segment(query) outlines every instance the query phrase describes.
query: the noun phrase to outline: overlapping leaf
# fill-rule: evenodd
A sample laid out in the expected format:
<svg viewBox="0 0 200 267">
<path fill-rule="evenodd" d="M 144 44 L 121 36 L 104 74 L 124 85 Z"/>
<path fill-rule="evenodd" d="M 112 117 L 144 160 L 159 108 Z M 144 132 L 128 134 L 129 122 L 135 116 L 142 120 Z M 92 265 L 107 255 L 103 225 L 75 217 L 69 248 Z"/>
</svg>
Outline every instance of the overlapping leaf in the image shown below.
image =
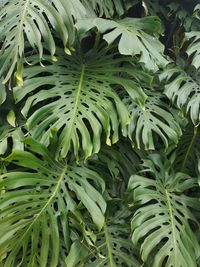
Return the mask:
<svg viewBox="0 0 200 267">
<path fill-rule="evenodd" d="M 200 119 L 200 85 L 198 79 L 193 78 L 184 71 L 183 71 L 177 67 L 166 70 L 162 76 L 166 76 L 169 80 L 169 81 L 165 87 L 165 93 L 169 99 L 173 102 L 181 109 L 187 113 L 189 113 L 192 121 L 196 126 L 199 123 Z"/>
<path fill-rule="evenodd" d="M 176 157 L 174 164 L 174 169 L 177 170 L 181 170 L 181 171 L 193 176 L 197 176 L 197 170 L 196 163 L 198 160 L 199 153 L 200 149 L 200 145 L 199 141 L 200 137 L 200 131 L 199 127 L 194 126 L 192 123 L 189 123 L 183 133 L 176 148 L 175 147 Z"/>
<path fill-rule="evenodd" d="M 124 98 L 124 102 L 128 109 L 131 115 L 131 120 L 128 126 L 128 133 L 129 138 L 135 142 L 137 147 L 140 148 L 144 147 L 146 149 L 155 149 L 158 136 L 166 148 L 168 145 L 171 140 L 172 142 L 177 143 L 181 133 L 181 129 L 173 116 L 173 113 L 169 110 L 169 106 L 164 102 L 160 93 L 146 91 L 148 97 L 144 107 L 137 105 L 130 97 L 126 96 Z"/>
<path fill-rule="evenodd" d="M 186 196 L 184 192 L 189 189 L 197 187 L 197 180 L 192 178 L 186 174 L 182 173 L 175 173 L 171 169 L 171 162 L 165 158 L 162 159 L 161 156 L 156 155 L 152 155 L 150 160 L 144 160 L 144 169 L 147 173 L 146 177 L 138 175 L 133 175 L 130 180 L 128 189 L 133 190 L 133 195 L 134 203 L 139 205 L 132 219 L 132 232 L 133 230 L 132 240 L 135 246 L 141 244 L 141 255 L 144 262 L 148 261 L 152 263 L 152 267 L 170 266 L 177 267 L 189 266 L 196 267 L 196 261 L 200 254 L 200 247 L 196 237 L 189 224 L 191 222 L 197 225 L 199 224 L 191 212 L 190 207 L 198 207 L 197 199 Z"/>
<path fill-rule="evenodd" d="M 84 246 L 80 247 L 80 251 L 85 251 L 85 254 L 82 253 L 83 257 L 82 261 L 85 267 L 95 267 L 97 266 L 102 267 L 106 266 L 113 267 L 123 266 L 130 267 L 137 267 L 142 266 L 136 256 L 136 251 L 133 250 L 130 235 L 130 221 L 129 217 L 130 213 L 128 209 L 124 206 L 116 202 L 114 207 L 111 201 L 110 206 L 111 211 L 110 211 L 103 228 L 101 232 L 97 234 L 97 240 L 95 244 L 95 248 L 90 248 L 86 255 L 86 250 Z M 67 264 L 71 267 L 75 267 L 77 265 L 73 265 Z"/>
<path fill-rule="evenodd" d="M 104 223 L 104 213 L 106 208 L 106 204 L 100 192 L 104 189 L 104 181 L 97 173 L 83 166 L 69 165 L 65 162 L 61 163 L 57 162 L 45 147 L 30 138 L 26 141 L 29 151 L 15 151 L 5 160 L 19 166 L 19 170 L 15 169 L 0 176 L 0 260 L 6 267 L 17 266 L 58 266 L 63 255 L 61 255 L 61 247 L 64 247 L 66 251 L 69 250 L 70 239 L 69 218 L 72 214 L 79 222 L 83 224 L 82 217 L 78 209 L 79 200 L 85 206 L 97 227 L 101 229 Z"/>
<path fill-rule="evenodd" d="M 119 16 L 123 15 L 125 11 L 127 11 L 130 7 L 139 2 L 138 0 L 114 0 L 105 1 L 99 0 L 82 0 L 82 2 L 86 8 L 89 17 L 91 18 L 93 10 L 99 17 L 100 17 L 104 16 L 108 18 L 114 17 L 115 13 Z"/>
<path fill-rule="evenodd" d="M 163 55 L 164 50 L 164 46 L 159 41 L 157 37 L 160 32 L 160 22 L 158 17 L 150 17 L 138 18 L 131 18 L 127 17 L 124 19 L 113 21 L 115 20 L 108 20 L 100 18 L 88 19 L 79 20 L 76 26 L 80 32 L 86 32 L 95 27 L 99 30 L 100 33 L 104 33 L 103 38 L 108 44 L 112 44 L 115 40 L 119 38 L 118 48 L 120 53 L 124 55 L 140 55 L 140 62 L 144 63 L 145 67 L 152 70 L 158 70 L 158 66 L 163 67 L 168 63 L 167 59 Z"/>
<path fill-rule="evenodd" d="M 0 105 L 1 105 L 5 102 L 6 98 L 6 89 L 4 85 L 3 86 L 1 79 L 0 82 Z"/>
<path fill-rule="evenodd" d="M 187 48 L 187 53 L 192 59 L 192 60 L 191 64 L 197 68 L 198 70 L 200 66 L 200 28 L 200 4 L 198 4 L 195 8 L 193 17 L 196 17 L 198 21 L 197 25 L 194 29 L 189 32 L 186 32 L 185 35 L 185 40 L 189 41 L 190 42 Z M 194 19 L 193 20 L 194 22 Z"/>
<path fill-rule="evenodd" d="M 192 57 L 192 65 L 193 65 L 198 69 L 200 66 L 200 31 L 190 31 L 192 32 L 188 32 L 184 35 L 186 35 L 186 40 L 190 40 L 191 41 L 187 49 L 187 54 Z"/>
<path fill-rule="evenodd" d="M 25 43 L 27 40 L 32 47 L 37 49 L 40 60 L 42 60 L 43 52 L 43 42 L 53 58 L 56 48 L 53 37 L 53 33 L 52 29 L 54 29 L 56 33 L 61 39 L 65 48 L 66 52 L 70 52 L 67 47 L 71 48 L 74 40 L 73 18 L 77 19 L 85 15 L 85 9 L 79 0 L 70 0 L 66 1 L 62 0 L 14 0 L 10 1 L 6 0 L 2 0 L 0 14 L 0 42 L 2 42 L 0 53 L 0 63 L 1 67 L 0 72 L 0 76 L 5 75 L 4 82 L 7 82 L 15 69 L 17 63 L 18 65 L 17 78 L 20 84 L 22 82 L 21 73 L 23 68 L 21 64 L 20 59 L 25 56 Z"/>
<path fill-rule="evenodd" d="M 0 126 L 0 155 L 4 155 L 5 153 L 9 151 L 9 139 L 11 139 L 10 141 L 12 145 L 11 150 L 13 149 L 22 150 L 24 149 L 24 143 L 23 145 L 24 138 L 24 134 L 21 127 L 17 126 L 18 127 L 12 127 L 9 125 L 4 124 L 3 126 Z"/>
<path fill-rule="evenodd" d="M 104 129 L 106 136 L 106 143 L 109 145 L 116 142 L 118 139 L 119 126 L 121 125 L 122 131 L 129 122 L 129 113 L 117 94 L 111 86 L 116 84 L 126 90 L 133 99 L 142 105 L 145 102 L 146 96 L 136 81 L 138 78 L 149 79 L 149 77 L 141 72 L 131 67 L 119 67 L 119 64 L 123 62 L 123 59 L 114 59 L 112 55 L 106 55 L 105 51 L 100 51 L 97 53 L 90 53 L 83 58 L 75 54 L 72 56 L 67 56 L 60 51 L 58 62 L 53 63 L 47 58 L 48 63 L 44 69 L 37 65 L 29 67 L 25 70 L 25 83 L 23 88 L 18 87 L 14 89 L 15 98 L 17 102 L 21 101 L 25 96 L 29 95 L 22 111 L 23 115 L 28 117 L 27 124 L 31 135 L 38 140 L 48 146 L 51 135 L 51 129 L 56 129 L 59 133 L 60 138 L 57 145 L 57 149 L 62 157 L 65 157 L 72 146 L 76 156 L 78 156 L 80 147 L 82 148 L 86 158 L 92 154 L 98 152 L 100 148 L 101 134 Z M 125 73 L 130 76 L 127 78 L 120 77 L 120 73 Z"/>
</svg>

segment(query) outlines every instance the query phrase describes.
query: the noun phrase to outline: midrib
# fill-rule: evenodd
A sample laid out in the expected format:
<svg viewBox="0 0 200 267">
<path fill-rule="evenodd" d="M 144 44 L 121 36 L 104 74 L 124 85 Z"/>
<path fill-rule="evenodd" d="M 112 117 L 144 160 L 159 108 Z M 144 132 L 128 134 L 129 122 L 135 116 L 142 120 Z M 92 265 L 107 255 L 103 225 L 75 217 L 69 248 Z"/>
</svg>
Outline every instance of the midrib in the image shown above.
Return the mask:
<svg viewBox="0 0 200 267">
<path fill-rule="evenodd" d="M 23 10 L 21 14 L 21 17 L 19 21 L 19 24 L 16 30 L 16 38 L 15 38 L 12 50 L 13 50 L 13 56 L 12 65 L 11 65 L 9 70 L 5 78 L 4 79 L 3 83 L 5 84 L 9 79 L 13 71 L 18 60 L 18 55 L 20 51 L 20 42 L 22 38 L 23 28 L 23 26 L 26 16 L 29 4 L 30 4 L 30 0 L 26 0 L 24 6 Z M 23 40 L 22 43 L 24 43 Z M 20 57 L 22 56 L 21 54 Z"/>
<path fill-rule="evenodd" d="M 19 240 L 18 243 L 19 245 L 19 241 L 20 243 L 32 227 L 34 224 L 36 222 L 46 209 L 51 203 L 54 198 L 57 194 L 60 187 L 62 180 L 63 182 L 64 176 L 67 170 L 67 166 L 65 166 L 62 171 L 62 172 L 59 177 L 57 184 L 54 191 L 53 192 L 51 196 L 41 210 L 37 215 L 36 214 L 34 219 L 27 229 Z"/>
<path fill-rule="evenodd" d="M 180 171 L 183 172 L 185 168 L 185 165 L 189 156 L 190 152 L 195 141 L 196 135 L 197 135 L 198 127 L 194 127 L 194 131 L 193 136 L 187 150 L 183 161 L 181 167 Z"/>
<path fill-rule="evenodd" d="M 81 72 L 80 79 L 78 84 L 76 96 L 73 110 L 73 113 L 69 123 L 70 124 L 69 127 L 69 136 L 71 136 L 74 125 L 74 122 L 77 115 L 80 99 L 81 91 L 84 80 L 85 68 L 85 64 L 83 64 L 81 68 Z"/>
<path fill-rule="evenodd" d="M 173 249 L 174 249 L 174 265 L 172 266 L 176 267 L 177 266 L 176 261 L 177 263 L 177 243 L 175 235 L 175 230 L 176 232 L 174 221 L 173 213 L 171 204 L 169 194 L 167 190 L 165 190 L 165 192 L 167 199 L 167 204 L 168 206 L 170 219 L 172 231 Z"/>
<path fill-rule="evenodd" d="M 106 224 L 104 226 L 104 231 L 106 243 L 107 248 L 108 252 L 109 263 L 110 265 L 108 266 L 112 267 L 116 267 L 115 263 L 114 262 L 112 252 L 112 248 L 110 242 L 110 240 Z"/>
<path fill-rule="evenodd" d="M 25 5 L 24 3 L 24 7 L 20 21 L 19 27 L 18 28 L 18 32 L 15 46 L 18 47 L 20 42 L 22 31 L 23 33 L 23 26 L 26 16 L 29 4 L 30 4 L 30 0 L 26 0 Z M 14 56 L 17 56 L 18 52 L 18 50 L 16 50 L 16 55 Z"/>
</svg>

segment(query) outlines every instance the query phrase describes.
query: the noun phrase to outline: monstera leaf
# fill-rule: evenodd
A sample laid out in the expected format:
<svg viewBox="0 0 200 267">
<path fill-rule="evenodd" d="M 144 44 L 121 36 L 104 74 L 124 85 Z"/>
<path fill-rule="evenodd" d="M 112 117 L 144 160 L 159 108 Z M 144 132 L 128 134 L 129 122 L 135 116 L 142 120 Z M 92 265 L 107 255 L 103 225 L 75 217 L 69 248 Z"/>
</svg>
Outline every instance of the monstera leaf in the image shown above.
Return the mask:
<svg viewBox="0 0 200 267">
<path fill-rule="evenodd" d="M 47 66 L 41 69 L 38 65 L 27 67 L 25 71 L 25 82 L 23 88 L 18 87 L 14 89 L 14 95 L 17 102 L 21 101 L 25 96 L 29 96 L 22 110 L 23 115 L 28 117 L 27 124 L 29 131 L 34 138 L 48 146 L 51 135 L 51 129 L 55 129 L 59 132 L 60 136 L 57 147 L 58 152 L 62 158 L 66 156 L 72 145 L 75 155 L 77 156 L 81 147 L 85 154 L 85 158 L 99 151 L 102 129 L 106 134 L 106 143 L 110 145 L 118 140 L 119 125 L 125 132 L 125 127 L 129 122 L 129 113 L 112 86 L 117 85 L 126 90 L 135 101 L 143 105 L 147 97 L 138 83 L 138 79 L 148 80 L 149 76 L 144 74 L 140 71 L 128 66 L 119 68 L 119 64 L 123 63 L 123 59 L 115 58 L 111 55 L 106 55 L 105 51 L 103 52 L 99 51 L 98 53 L 89 53 L 83 58 L 75 54 L 72 56 L 67 56 L 62 52 L 60 52 L 58 62 L 52 63 L 47 56 Z M 130 76 L 126 78 L 121 77 L 120 72 Z M 29 61 L 35 58 L 30 56 Z"/>
<path fill-rule="evenodd" d="M 192 31 L 188 32 L 185 33 L 185 40 L 190 42 L 189 43 L 189 44 L 186 51 L 192 60 L 192 65 L 199 69 L 200 65 L 200 31 L 199 33 L 200 27 L 199 28 L 200 22 L 200 4 L 197 4 L 195 8 L 194 7 L 193 22 L 194 24 L 194 16 L 197 20 L 197 26 Z"/>
<path fill-rule="evenodd" d="M 122 266 L 133 267 L 137 267 L 142 266 L 136 256 L 136 251 L 133 250 L 130 238 L 130 225 L 129 218 L 130 212 L 126 207 L 122 205 L 120 207 L 119 203 L 110 202 L 108 210 L 112 209 L 107 216 L 107 218 L 103 228 L 101 232 L 97 234 L 97 240 L 95 244 L 95 249 L 91 248 L 88 252 L 88 254 L 84 261 L 84 266 L 89 267 L 94 267 L 98 266 L 101 267 L 106 266 L 115 267 Z M 115 210 L 117 206 L 118 210 Z M 75 265 L 72 266 L 75 267 Z"/>
<path fill-rule="evenodd" d="M 19 83 L 23 83 L 21 75 L 23 67 L 21 63 L 21 58 L 24 57 L 25 51 L 25 42 L 27 41 L 32 47 L 38 51 L 40 60 L 42 60 L 43 52 L 43 41 L 45 46 L 49 51 L 53 60 L 55 60 L 54 55 L 56 48 L 51 28 L 53 28 L 62 41 L 67 53 L 71 53 L 67 47 L 67 46 L 71 47 L 74 41 L 73 18 L 77 19 L 85 15 L 85 10 L 79 0 L 71 0 L 67 1 L 61 0 L 14 0 L 10 1 L 6 0 L 2 0 L 0 14 L 0 42 L 3 42 L 0 52 L 0 63 L 1 67 L 0 72 L 0 76 L 7 72 L 4 82 L 6 83 L 15 69 L 17 63 L 18 69 L 16 76 Z"/>
<path fill-rule="evenodd" d="M 158 136 L 165 146 L 167 148 L 170 140 L 177 143 L 180 135 L 181 135 L 181 130 L 172 113 L 169 109 L 168 105 L 164 102 L 161 94 L 154 92 L 146 91 L 148 97 L 144 107 L 137 105 L 132 99 L 127 96 L 124 97 L 124 102 L 130 112 L 131 116 L 131 121 L 127 128 L 128 128 L 128 134 L 129 138 L 135 142 L 137 147 L 140 148 L 144 147 L 146 150 L 151 149 L 155 149 L 156 138 L 157 140 Z"/>
<path fill-rule="evenodd" d="M 139 3 L 139 0 L 120 0 L 122 1 L 116 0 L 105 1 L 99 0 L 82 0 L 82 2 L 86 8 L 86 9 L 88 13 L 88 17 L 91 17 L 93 10 L 98 16 L 102 17 L 103 15 L 108 18 L 113 17 L 114 14 L 116 13 L 120 16 L 124 14 L 129 8 L 138 3 Z"/>
<path fill-rule="evenodd" d="M 200 32 L 198 31 L 193 31 L 186 33 L 186 40 L 187 40 L 191 41 L 187 49 L 187 54 L 192 57 L 192 65 L 193 65 L 198 69 L 200 66 Z"/>
<path fill-rule="evenodd" d="M 176 67 L 166 70 L 162 75 L 162 76 L 161 80 L 163 77 L 167 77 L 169 81 L 167 83 L 165 87 L 165 93 L 170 100 L 175 103 L 178 107 L 179 108 L 183 110 L 183 111 L 186 110 L 186 113 L 189 113 L 191 119 L 195 126 L 196 124 L 197 126 L 200 120 L 200 84 L 199 82 L 200 80 L 197 76 L 197 80 L 188 74 L 184 71 L 177 67 Z"/>
<path fill-rule="evenodd" d="M 176 148 L 175 147 L 176 157 L 174 164 L 174 169 L 177 170 L 181 170 L 181 172 L 183 172 L 193 176 L 197 176 L 198 170 L 197 172 L 197 168 L 194 167 L 198 159 L 200 149 L 200 145 L 199 141 L 200 137 L 200 128 L 195 126 L 191 123 L 189 123 L 183 133 Z"/>
<path fill-rule="evenodd" d="M 104 33 L 103 37 L 109 45 L 111 44 L 119 37 L 118 49 L 121 54 L 134 56 L 135 55 L 140 55 L 140 62 L 144 63 L 145 67 L 152 70 L 158 70 L 158 66 L 165 66 L 168 62 L 163 54 L 164 47 L 159 41 L 156 36 L 160 33 L 160 22 L 158 17 L 149 17 L 139 18 L 127 18 L 120 20 L 108 20 L 100 18 L 88 19 L 79 20 L 76 26 L 80 33 L 86 32 L 95 27 L 99 30 L 100 33 Z"/>
<path fill-rule="evenodd" d="M 196 237 L 190 225 L 193 221 L 193 227 L 197 226 L 198 222 L 190 211 L 190 207 L 195 207 L 199 209 L 198 200 L 183 194 L 188 190 L 197 187 L 197 179 L 193 178 L 183 173 L 175 173 L 171 168 L 171 161 L 158 155 L 151 155 L 150 160 L 144 160 L 144 168 L 145 176 L 137 175 L 133 175 L 130 179 L 129 188 L 133 193 L 133 197 L 134 203 L 138 205 L 133 217 L 131 225 L 133 234 L 132 239 L 134 245 L 141 245 L 141 252 L 142 260 L 152 262 L 151 266 L 154 267 L 168 266 L 179 267 L 187 266 L 196 267 L 196 260 L 200 255 L 200 247 Z"/>
<path fill-rule="evenodd" d="M 20 126 L 12 127 L 9 125 L 5 125 L 5 124 L 2 126 L 0 126 L 0 155 L 4 155 L 9 149 L 9 139 L 11 139 L 12 143 L 11 151 L 12 149 L 23 150 L 24 148 L 24 142 L 23 144 L 24 138 L 24 134 L 21 127 Z"/>
<path fill-rule="evenodd" d="M 95 224 L 100 231 L 104 224 L 104 213 L 106 208 L 106 204 L 100 192 L 104 189 L 104 181 L 97 173 L 83 166 L 79 166 L 67 163 L 66 161 L 60 162 L 55 161 L 52 154 L 42 145 L 32 139 L 28 138 L 26 142 L 29 151 L 15 151 L 4 160 L 20 167 L 12 170 L 0 176 L 0 259 L 4 266 L 58 266 L 62 257 L 61 252 L 61 246 L 66 252 L 69 248 L 70 236 L 69 217 L 72 216 L 74 221 L 76 219 L 83 225 L 82 217 L 78 209 L 78 204 L 85 206 Z"/>
</svg>

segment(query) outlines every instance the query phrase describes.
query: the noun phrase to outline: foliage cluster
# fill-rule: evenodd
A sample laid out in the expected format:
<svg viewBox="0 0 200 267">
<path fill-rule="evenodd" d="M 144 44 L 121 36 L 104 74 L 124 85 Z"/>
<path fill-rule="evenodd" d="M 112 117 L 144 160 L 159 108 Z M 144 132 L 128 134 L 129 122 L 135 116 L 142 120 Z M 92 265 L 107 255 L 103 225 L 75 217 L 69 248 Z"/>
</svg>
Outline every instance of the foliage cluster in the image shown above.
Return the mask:
<svg viewBox="0 0 200 267">
<path fill-rule="evenodd" d="M 196 267 L 200 266 L 200 127 L 200 6 L 199 1 L 139 0 L 0 0 L 0 7 L 0 266 L 5 267 L 65 267 L 104 267 Z"/>
</svg>

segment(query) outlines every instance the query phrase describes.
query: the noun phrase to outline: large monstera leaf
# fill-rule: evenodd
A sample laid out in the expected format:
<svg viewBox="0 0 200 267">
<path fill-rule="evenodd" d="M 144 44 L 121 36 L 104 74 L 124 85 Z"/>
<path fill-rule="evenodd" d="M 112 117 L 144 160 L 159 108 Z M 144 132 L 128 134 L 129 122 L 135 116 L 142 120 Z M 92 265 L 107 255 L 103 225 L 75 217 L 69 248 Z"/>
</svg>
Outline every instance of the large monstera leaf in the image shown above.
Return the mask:
<svg viewBox="0 0 200 267">
<path fill-rule="evenodd" d="M 119 38 L 118 47 L 120 53 L 124 55 L 132 55 L 130 56 L 139 55 L 140 57 L 140 62 L 144 63 L 145 67 L 154 71 L 158 70 L 158 66 L 164 67 L 168 63 L 167 59 L 163 56 L 164 47 L 158 39 L 157 36 L 160 32 L 160 22 L 158 17 L 150 17 L 138 18 L 130 18 L 128 17 L 124 19 L 113 21 L 115 20 L 108 20 L 101 18 L 87 19 L 79 20 L 76 26 L 80 32 L 86 32 L 95 27 L 99 30 L 100 33 L 104 33 L 103 38 L 108 44 L 112 44 L 115 40 Z"/>
<path fill-rule="evenodd" d="M 162 78 L 167 77 L 169 81 L 167 83 L 165 87 L 165 93 L 170 100 L 174 103 L 187 114 L 189 113 L 191 119 L 194 125 L 198 125 L 200 121 L 200 78 L 197 76 L 194 78 L 188 74 L 184 71 L 177 67 L 175 67 L 167 70 L 162 74 Z"/>
<path fill-rule="evenodd" d="M 133 99 L 141 104 L 145 102 L 146 96 L 136 81 L 138 79 L 149 79 L 145 75 L 131 67 L 118 67 L 124 61 L 121 59 L 113 59 L 113 55 L 108 55 L 104 52 L 90 53 L 83 58 L 75 54 L 72 56 L 67 56 L 60 51 L 58 62 L 53 63 L 47 58 L 47 64 L 44 69 L 37 65 L 25 68 L 25 82 L 23 88 L 19 87 L 14 89 L 14 95 L 17 102 L 21 101 L 25 96 L 29 96 L 22 110 L 23 115 L 28 117 L 27 123 L 29 131 L 34 138 L 48 146 L 51 135 L 51 129 L 56 129 L 59 133 L 60 138 L 57 145 L 57 149 L 60 153 L 61 157 L 65 157 L 72 146 L 76 156 L 78 156 L 80 148 L 82 148 L 86 158 L 92 154 L 99 151 L 102 129 L 106 133 L 106 144 L 115 143 L 118 139 L 119 126 L 121 125 L 122 131 L 129 122 L 129 113 L 112 86 L 116 84 L 125 89 Z M 130 76 L 127 78 L 120 77 L 120 73 L 125 73 Z M 29 60 L 35 59 L 30 57 Z"/>
<path fill-rule="evenodd" d="M 25 49 L 25 42 L 28 41 L 31 46 L 37 49 L 40 60 L 42 60 L 43 50 L 43 42 L 50 53 L 53 60 L 56 48 L 52 32 L 52 27 L 61 39 L 67 53 L 70 53 L 69 48 L 73 45 L 74 38 L 73 19 L 83 18 L 85 14 L 85 10 L 79 0 L 71 0 L 67 1 L 63 0 L 14 0 L 10 1 L 6 0 L 1 0 L 0 23 L 0 40 L 3 44 L 0 53 L 0 66 L 1 64 L 0 76 L 7 72 L 4 82 L 6 83 L 15 69 L 17 63 L 18 65 L 17 78 L 20 84 L 23 82 L 21 76 L 22 69 L 21 58 L 24 57 Z"/>
<path fill-rule="evenodd" d="M 197 226 L 198 222 L 190 210 L 190 207 L 195 207 L 199 209 L 198 200 L 183 194 L 188 190 L 197 187 L 197 179 L 193 178 L 183 173 L 175 173 L 171 168 L 171 163 L 168 159 L 163 158 L 159 155 L 151 155 L 150 159 L 144 161 L 144 168 L 145 176 L 139 175 L 134 175 L 130 178 L 129 189 L 132 190 L 134 203 L 138 205 L 131 224 L 133 233 L 132 238 L 134 245 L 141 245 L 141 256 L 143 261 L 151 263 L 152 267 L 170 266 L 177 267 L 189 266 L 193 267 L 197 266 L 196 260 L 200 255 L 200 247 L 196 237 L 190 226 L 190 222 L 193 222 L 193 227 Z"/>
<path fill-rule="evenodd" d="M 106 208 L 106 204 L 100 193 L 104 188 L 104 181 L 97 173 L 83 166 L 68 164 L 64 161 L 60 163 L 54 160 L 52 154 L 42 145 L 29 138 L 26 141 L 29 151 L 14 151 L 5 161 L 10 162 L 20 167 L 19 168 L 8 172 L 0 176 L 0 260 L 3 265 L 8 267 L 15 266 L 59 266 L 60 261 L 63 260 L 61 250 L 69 251 L 70 239 L 70 231 L 69 220 L 72 215 L 75 224 L 75 219 L 82 225 L 84 224 L 78 206 L 83 205 L 88 211 L 92 219 L 98 228 L 101 229 L 104 223 L 104 213 Z"/>
<path fill-rule="evenodd" d="M 131 119 L 130 123 L 127 128 L 127 133 L 130 139 L 133 140 L 138 148 L 144 148 L 147 150 L 151 149 L 155 149 L 158 138 L 159 138 L 167 149 L 170 141 L 177 143 L 179 138 L 181 134 L 181 130 L 173 115 L 172 110 L 169 110 L 169 106 L 165 103 L 161 94 L 161 93 L 150 91 L 146 91 L 148 97 L 144 106 L 140 106 L 136 103 L 129 97 L 126 95 L 124 98 L 124 102 L 128 109 L 131 115 Z"/>
</svg>

